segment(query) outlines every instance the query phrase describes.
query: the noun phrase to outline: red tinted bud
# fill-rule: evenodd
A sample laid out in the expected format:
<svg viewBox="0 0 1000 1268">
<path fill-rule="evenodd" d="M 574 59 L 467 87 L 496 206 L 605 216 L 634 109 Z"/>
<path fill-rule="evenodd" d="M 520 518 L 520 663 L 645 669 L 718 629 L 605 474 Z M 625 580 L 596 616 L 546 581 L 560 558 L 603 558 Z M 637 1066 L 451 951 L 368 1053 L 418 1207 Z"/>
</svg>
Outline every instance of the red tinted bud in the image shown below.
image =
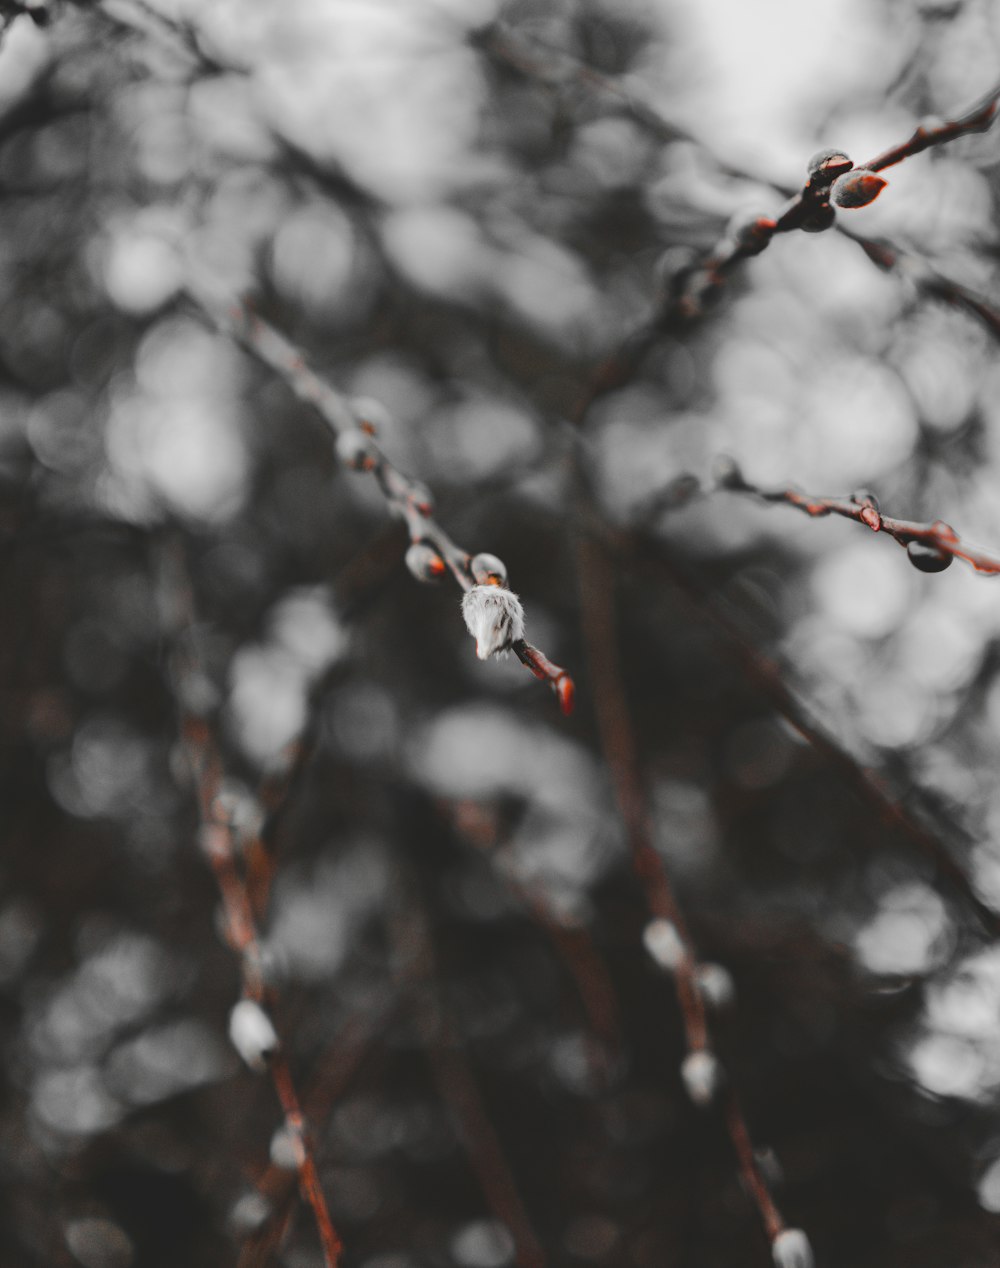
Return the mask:
<svg viewBox="0 0 1000 1268">
<path fill-rule="evenodd" d="M 405 563 L 412 575 L 418 580 L 425 582 L 432 582 L 440 579 L 446 574 L 446 566 L 444 561 L 434 548 L 425 542 L 414 542 L 408 549 L 405 556 Z"/>
<path fill-rule="evenodd" d="M 863 207 L 873 202 L 888 182 L 876 173 L 867 169 L 857 169 L 838 177 L 833 184 L 831 192 L 831 200 L 839 207 L 850 209 Z"/>
<path fill-rule="evenodd" d="M 752 256 L 758 254 L 766 248 L 774 233 L 776 222 L 772 219 L 756 214 L 746 215 L 740 214 L 730 223 L 729 232 L 743 256 Z"/>
<path fill-rule="evenodd" d="M 940 520 L 936 520 L 931 527 L 939 540 L 945 541 L 953 543 L 958 541 L 958 535 L 952 527 L 946 523 Z"/>
<path fill-rule="evenodd" d="M 862 508 L 860 517 L 863 523 L 876 532 L 880 530 L 882 525 L 879 505 L 877 499 L 869 490 L 859 489 L 852 493 L 850 500 Z"/>
<path fill-rule="evenodd" d="M 926 573 L 937 573 L 945 570 L 951 565 L 953 556 L 933 546 L 917 541 L 910 541 L 907 546 L 907 552 L 910 562 L 919 570 Z"/>
<path fill-rule="evenodd" d="M 828 185 L 839 176 L 851 170 L 853 165 L 849 157 L 841 151 L 834 149 L 825 149 L 813 155 L 806 166 L 810 180 L 813 185 Z"/>
</svg>

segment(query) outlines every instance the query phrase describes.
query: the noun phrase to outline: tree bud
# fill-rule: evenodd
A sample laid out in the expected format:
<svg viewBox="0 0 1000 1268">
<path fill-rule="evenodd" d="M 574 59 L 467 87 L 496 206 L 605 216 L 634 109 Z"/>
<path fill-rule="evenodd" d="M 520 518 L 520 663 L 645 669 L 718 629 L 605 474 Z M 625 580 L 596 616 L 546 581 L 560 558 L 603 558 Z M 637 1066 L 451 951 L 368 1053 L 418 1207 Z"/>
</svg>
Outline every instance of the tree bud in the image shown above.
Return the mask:
<svg viewBox="0 0 1000 1268">
<path fill-rule="evenodd" d="M 370 436 L 360 429 L 353 429 L 338 434 L 335 443 L 335 451 L 339 461 L 346 467 L 360 471 L 372 470 L 378 459 L 378 454 Z"/>
<path fill-rule="evenodd" d="M 833 184 L 831 192 L 832 202 L 841 208 L 852 209 L 860 208 L 872 203 L 888 182 L 878 174 L 867 169 L 856 169 L 838 177 Z"/>
<path fill-rule="evenodd" d="M 828 201 L 823 201 L 812 206 L 805 212 L 799 226 L 804 232 L 813 233 L 823 232 L 831 227 L 836 221 L 835 211 Z"/>
<path fill-rule="evenodd" d="M 719 1010 L 729 1007 L 735 999 L 735 985 L 729 972 L 721 965 L 709 961 L 698 965 L 695 970 L 695 980 L 704 1001 L 713 1008 Z"/>
<path fill-rule="evenodd" d="M 292 1171 L 297 1169 L 302 1159 L 303 1151 L 303 1145 L 301 1134 L 287 1121 L 276 1130 L 272 1137 L 269 1150 L 271 1162 L 277 1167 L 283 1170 Z"/>
<path fill-rule="evenodd" d="M 643 932 L 643 941 L 647 951 L 658 966 L 669 972 L 675 971 L 683 961 L 686 955 L 685 947 L 675 926 L 671 921 L 658 917 L 648 923 Z"/>
<path fill-rule="evenodd" d="M 926 573 L 938 573 L 943 571 L 951 565 L 953 556 L 932 545 L 917 541 L 910 541 L 907 545 L 907 554 L 911 563 L 917 569 Z"/>
<path fill-rule="evenodd" d="M 467 628 L 476 640 L 477 657 L 482 660 L 509 651 L 513 644 L 524 637 L 524 613 L 519 598 L 510 591 L 495 585 L 476 585 L 465 594 L 462 601 L 462 610 Z"/>
<path fill-rule="evenodd" d="M 728 232 L 744 256 L 752 256 L 758 254 L 766 248 L 773 235 L 776 221 L 767 217 L 753 213 L 751 214 L 739 214 L 731 220 Z"/>
<path fill-rule="evenodd" d="M 253 1000 L 244 998 L 235 1005 L 230 1014 L 229 1025 L 230 1040 L 245 1063 L 252 1069 L 259 1072 L 265 1068 L 268 1060 L 278 1048 L 279 1042 L 272 1022 L 260 1004 Z"/>
<path fill-rule="evenodd" d="M 425 542 L 415 542 L 410 545 L 405 556 L 405 563 L 412 575 L 418 580 L 424 582 L 434 582 L 440 580 L 447 571 L 445 562 L 434 548 Z"/>
<path fill-rule="evenodd" d="M 681 1066 L 681 1075 L 687 1092 L 693 1103 L 699 1106 L 707 1106 L 713 1101 L 722 1083 L 722 1068 L 715 1055 L 705 1048 L 688 1054 Z"/>
<path fill-rule="evenodd" d="M 879 503 L 875 495 L 865 489 L 854 490 L 851 496 L 851 501 L 862 508 L 861 513 L 861 520 L 873 531 L 878 532 L 882 526 Z"/>
<path fill-rule="evenodd" d="M 498 557 L 489 553 L 483 552 L 474 556 L 470 561 L 469 567 L 472 575 L 477 584 L 486 585 L 503 586 L 506 582 L 508 577 L 506 566 Z"/>
<path fill-rule="evenodd" d="M 727 455 L 719 455 L 712 463 L 712 474 L 715 484 L 719 488 L 737 491 L 750 489 L 750 487 L 744 478 L 741 470 L 736 461 Z"/>
<path fill-rule="evenodd" d="M 371 434 L 375 434 L 379 429 L 392 427 L 392 416 L 386 407 L 378 400 L 366 397 L 358 397 L 350 399 L 349 406 L 360 427 Z"/>
<path fill-rule="evenodd" d="M 813 155 L 808 162 L 807 169 L 810 181 L 814 186 L 829 185 L 838 177 L 850 171 L 854 165 L 847 155 L 836 149 L 824 149 Z"/>
<path fill-rule="evenodd" d="M 789 1228 L 779 1233 L 772 1244 L 772 1255 L 775 1268 L 814 1268 L 814 1257 L 809 1239 L 801 1229 Z"/>
<path fill-rule="evenodd" d="M 877 511 L 880 510 L 879 502 L 874 494 L 869 489 L 861 488 L 853 491 L 849 499 L 857 505 L 871 507 Z"/>
</svg>

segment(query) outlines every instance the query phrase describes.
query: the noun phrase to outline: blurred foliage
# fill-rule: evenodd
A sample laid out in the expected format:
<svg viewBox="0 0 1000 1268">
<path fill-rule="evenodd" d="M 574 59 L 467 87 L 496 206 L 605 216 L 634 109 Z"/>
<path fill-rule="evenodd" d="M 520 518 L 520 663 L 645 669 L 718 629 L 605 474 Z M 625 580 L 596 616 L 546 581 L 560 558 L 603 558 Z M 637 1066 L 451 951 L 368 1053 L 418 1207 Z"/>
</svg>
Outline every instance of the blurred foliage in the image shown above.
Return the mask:
<svg viewBox="0 0 1000 1268">
<path fill-rule="evenodd" d="M 580 461 L 606 524 L 625 529 L 657 489 L 728 451 L 756 482 L 831 492 L 873 487 L 888 514 L 952 522 L 963 535 L 1000 548 L 1000 388 L 995 341 L 968 314 L 934 303 L 837 234 L 788 235 L 734 273 L 709 317 L 660 340 L 629 383 L 599 400 L 578 436 L 564 421 L 593 369 L 652 307 L 664 278 L 712 246 L 734 212 L 774 209 L 821 144 L 874 154 L 930 114 L 946 117 L 991 84 L 1000 40 L 997 12 L 983 2 L 747 6 L 635 0 L 96 1 L 53 5 L 43 26 L 12 4 L 0 57 L 0 554 L 4 840 L 0 881 L 0 1263 L 113 1268 L 231 1263 L 281 1204 L 256 1195 L 280 1114 L 267 1081 L 241 1069 L 225 1035 L 239 968 L 219 937 L 218 896 L 199 848 L 195 793 L 178 749 L 178 699 L 168 665 L 179 627 L 174 557 L 189 576 L 199 663 L 182 703 L 219 721 L 233 813 L 266 822 L 278 869 L 263 929 L 294 1068 L 313 1118 L 322 1178 L 351 1266 L 503 1268 L 516 1246 L 484 1196 L 435 1068 L 434 1044 L 464 1053 L 547 1258 L 554 1264 L 763 1266 L 770 1256 L 718 1117 L 688 1104 L 679 1078 L 684 1040 L 671 988 L 643 951 L 644 901 L 631 875 L 596 737 L 572 559 L 580 517 L 569 468 Z M 975 1268 L 995 1263 L 1000 1207 L 1000 961 L 987 913 L 1000 914 L 998 584 L 962 568 L 921 576 L 893 543 L 840 520 L 813 521 L 721 494 L 665 515 L 617 582 L 624 671 L 661 847 L 703 956 L 730 971 L 736 998 L 713 1024 L 788 1221 L 806 1228 L 826 1268 Z M 517 663 L 478 663 L 451 588 L 418 587 L 402 566 L 406 539 L 366 477 L 337 468 L 326 428 L 281 384 L 207 326 L 185 295 L 193 281 L 246 297 L 345 391 L 386 405 L 380 443 L 399 468 L 428 483 L 457 542 L 502 556 L 527 610 L 529 636 L 578 678 L 579 710 L 569 721 Z M 997 295 L 998 136 L 988 132 L 908 161 L 850 226 L 904 245 L 978 291 Z M 925 817 L 983 906 L 776 712 L 752 657 L 769 658 L 844 748 Z M 567 53 L 642 95 L 699 138 L 663 142 L 608 96 L 558 74 L 528 77 L 487 54 L 483 33 L 500 17 L 552 67 Z M 586 931 L 609 974 L 617 1021 L 598 1039 L 554 933 Z M 299 1268 L 322 1262 L 306 1209 L 272 1260 Z M 279 806 L 261 798 L 304 730 L 312 747 Z M 408 969 L 414 918 L 430 932 L 433 971 Z"/>
</svg>

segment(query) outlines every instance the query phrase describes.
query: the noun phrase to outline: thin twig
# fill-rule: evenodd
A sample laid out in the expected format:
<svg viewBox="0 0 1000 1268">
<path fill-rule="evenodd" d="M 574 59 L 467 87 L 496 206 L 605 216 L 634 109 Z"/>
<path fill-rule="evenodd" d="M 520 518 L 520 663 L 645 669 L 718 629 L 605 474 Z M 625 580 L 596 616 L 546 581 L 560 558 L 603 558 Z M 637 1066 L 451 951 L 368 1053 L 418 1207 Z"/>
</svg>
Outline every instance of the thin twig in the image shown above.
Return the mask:
<svg viewBox="0 0 1000 1268">
<path fill-rule="evenodd" d="M 175 681 L 175 698 L 180 702 L 182 743 L 196 789 L 203 848 L 215 876 L 221 898 L 227 939 L 239 959 L 244 999 L 257 1005 L 272 1030 L 276 999 L 275 988 L 265 980 L 263 955 L 251 899 L 238 862 L 234 828 L 221 800 L 222 763 L 210 723 L 185 703 L 194 696 L 189 683 L 199 672 L 192 653 L 183 653 L 178 645 L 171 657 L 171 673 Z M 337 1268 L 343 1247 L 332 1221 L 320 1180 L 311 1140 L 284 1044 L 279 1041 L 261 1055 L 283 1112 L 284 1126 L 291 1146 L 301 1195 L 311 1208 L 323 1251 L 325 1268 Z M 193 605 L 188 582 L 178 555 L 168 560 L 170 596 L 183 612 L 188 630 L 193 626 Z"/>
<path fill-rule="evenodd" d="M 498 1137 L 463 1051 L 461 1039 L 443 1006 L 430 992 L 437 977 L 435 955 L 425 917 L 413 896 L 413 885 L 399 873 L 394 884 L 388 921 L 395 971 L 402 985 L 410 991 L 416 1026 L 427 1052 L 433 1077 L 442 1097 L 454 1117 L 455 1125 L 490 1209 L 511 1233 L 518 1268 L 545 1268 L 546 1256 L 521 1198 Z"/>
<path fill-rule="evenodd" d="M 604 102 L 610 100 L 650 135 L 667 144 L 681 139 L 695 144 L 721 174 L 771 187 L 786 196 L 786 204 L 772 216 L 752 215 L 731 226 L 705 257 L 674 276 L 653 317 L 639 324 L 599 369 L 587 393 L 592 401 L 623 382 L 660 333 L 669 329 L 674 322 L 700 317 L 738 264 L 764 251 L 776 235 L 798 229 L 816 232 L 833 227 L 858 243 L 880 268 L 903 271 L 924 294 L 967 309 L 1000 339 L 1000 310 L 987 299 L 907 253 L 870 241 L 844 225 L 829 204 L 833 172 L 813 174 L 797 192 L 765 176 L 731 164 L 712 152 L 702 139 L 673 122 L 632 86 L 627 87 L 571 56 L 519 35 L 506 23 L 495 23 L 475 37 L 474 43 L 488 55 L 547 87 L 576 84 Z M 890 148 L 868 162 L 854 167 L 849 160 L 835 174 L 881 171 L 923 151 L 990 128 L 996 117 L 1000 89 L 997 85 L 949 122 L 924 121 L 908 140 Z"/>
<path fill-rule="evenodd" d="M 965 135 L 987 131 L 993 124 L 1000 99 L 1000 83 L 992 88 L 952 121 L 926 120 L 919 125 L 908 140 L 884 151 L 862 166 L 868 170 L 877 171 L 883 170 L 932 147 L 947 143 Z"/>
<path fill-rule="evenodd" d="M 602 746 L 613 782 L 617 802 L 624 825 L 634 867 L 653 917 L 671 923 L 682 948 L 671 970 L 681 1011 L 689 1054 L 709 1053 L 710 1045 L 705 1007 L 696 978 L 697 956 L 664 861 L 654 845 L 648 804 L 639 767 L 638 755 L 620 670 L 614 611 L 614 574 L 606 549 L 593 538 L 585 535 L 578 540 L 577 565 L 588 664 Z M 754 1155 L 747 1126 L 735 1091 L 731 1085 L 724 1092 L 726 1126 L 734 1148 L 744 1185 L 756 1206 L 770 1243 L 786 1228 Z"/>
<path fill-rule="evenodd" d="M 982 575 L 1000 575 L 1000 556 L 966 543 L 945 521 L 920 522 L 894 518 L 883 513 L 874 494 L 861 489 L 846 497 L 805 493 L 793 488 L 765 489 L 747 480 L 735 462 L 724 457 L 716 461 L 717 477 L 713 484 L 704 484 L 696 476 L 685 474 L 676 478 L 649 499 L 640 513 L 639 520 L 648 525 L 663 512 L 679 508 L 696 498 L 722 491 L 745 495 L 765 504 L 790 506 L 814 519 L 833 514 L 862 524 L 874 533 L 882 533 L 906 549 L 913 565 L 923 572 L 941 572 L 955 559 L 965 562 Z"/>
<path fill-rule="evenodd" d="M 225 309 L 191 290 L 187 293 L 201 315 L 275 372 L 299 398 L 313 407 L 337 438 L 337 454 L 346 466 L 372 474 L 389 508 L 405 521 L 412 546 L 430 546 L 441 566 L 434 565 L 427 579 L 435 579 L 447 571 L 463 591 L 470 591 L 477 583 L 472 570 L 473 556 L 458 547 L 435 519 L 431 492 L 396 469 L 375 442 L 375 424 L 368 415 L 370 402 L 355 404 L 312 370 L 303 353 L 282 334 L 242 304 L 232 303 Z M 565 714 L 572 712 L 575 685 L 567 671 L 521 637 L 510 644 L 510 649 L 535 677 L 549 684 Z"/>
<path fill-rule="evenodd" d="M 972 843 L 968 832 L 930 800 L 921 788 L 908 779 L 904 788 L 895 787 L 873 757 L 845 748 L 788 684 L 788 669 L 756 649 L 737 622 L 663 546 L 642 533 L 621 534 L 615 541 L 616 554 L 622 563 L 668 580 L 681 597 L 689 603 L 695 616 L 721 637 L 722 645 L 751 682 L 777 711 L 843 779 L 882 824 L 900 830 L 913 845 L 932 862 L 941 877 L 975 914 L 982 928 L 992 936 L 1000 935 L 1000 914 L 981 899 L 967 873 L 948 845 L 965 852 Z"/>
</svg>

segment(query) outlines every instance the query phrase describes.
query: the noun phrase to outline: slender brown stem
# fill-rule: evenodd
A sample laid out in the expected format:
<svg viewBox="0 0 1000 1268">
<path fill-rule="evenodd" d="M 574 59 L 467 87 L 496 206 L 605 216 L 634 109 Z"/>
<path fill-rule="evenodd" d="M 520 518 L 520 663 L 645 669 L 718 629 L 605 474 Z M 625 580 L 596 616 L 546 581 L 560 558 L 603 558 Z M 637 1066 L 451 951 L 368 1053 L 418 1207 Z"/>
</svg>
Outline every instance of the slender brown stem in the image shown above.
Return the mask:
<svg viewBox="0 0 1000 1268">
<path fill-rule="evenodd" d="M 635 869 L 653 916 L 671 921 L 685 951 L 672 972 L 690 1053 L 707 1049 L 709 1038 L 705 1008 L 695 977 L 697 956 L 664 862 L 653 842 L 648 806 L 639 768 L 636 744 L 619 667 L 619 654 L 614 613 L 614 574 L 607 550 L 592 537 L 581 536 L 578 543 L 577 566 L 588 662 L 602 747 L 610 770 Z M 772 1243 L 785 1226 L 754 1157 L 749 1131 L 733 1086 L 725 1091 L 725 1121 L 746 1189 L 756 1206 L 769 1239 Z"/>
<path fill-rule="evenodd" d="M 931 860 L 940 875 L 975 913 L 982 927 L 994 936 L 1000 933 L 1000 915 L 981 899 L 968 875 L 949 847 L 949 843 L 964 851 L 970 843 L 965 830 L 930 804 L 917 785 L 894 790 L 886 774 L 862 756 L 845 748 L 811 711 L 788 684 L 788 670 L 758 651 L 751 643 L 737 623 L 661 545 L 639 534 L 618 539 L 619 557 L 630 566 L 669 580 L 679 595 L 689 603 L 695 616 L 721 637 L 722 644 L 749 679 L 777 711 L 845 781 L 871 810 L 879 822 L 899 829 L 918 850 Z"/>
<path fill-rule="evenodd" d="M 919 125 L 908 140 L 884 151 L 862 166 L 873 171 L 883 170 L 925 150 L 951 141 L 968 134 L 986 131 L 992 126 L 1000 99 L 1000 85 L 996 85 L 953 120 L 947 122 L 927 121 Z"/>
<path fill-rule="evenodd" d="M 424 914 L 412 896 L 413 887 L 400 875 L 394 888 L 389 924 L 395 967 L 401 983 L 409 988 L 416 1024 L 429 1058 L 432 1075 L 445 1102 L 453 1114 L 458 1132 L 489 1206 L 512 1234 L 518 1268 L 545 1268 L 546 1256 L 521 1198 L 498 1137 L 463 1051 L 461 1040 L 441 1002 L 430 993 L 437 975 L 434 951 Z"/>
<path fill-rule="evenodd" d="M 233 828 L 220 803 L 222 764 L 209 721 L 182 707 L 181 736 L 196 790 L 203 848 L 215 876 L 224 910 L 226 937 L 239 958 L 245 998 L 266 1009 L 268 1021 L 276 1003 L 276 990 L 265 982 L 261 949 L 251 898 L 237 859 Z M 301 1195 L 311 1208 L 322 1247 L 326 1268 L 338 1268 L 343 1247 L 334 1226 L 320 1181 L 311 1142 L 284 1046 L 280 1044 L 263 1062 L 272 1081 L 294 1149 L 294 1159 Z M 181 609 L 188 632 L 193 628 L 193 602 L 187 577 L 178 552 L 168 559 L 172 597 Z M 193 695 L 184 685 L 197 671 L 193 652 L 182 652 L 179 639 L 170 661 L 176 700 L 183 702 Z"/>
<path fill-rule="evenodd" d="M 234 302 L 225 307 L 190 289 L 187 295 L 201 316 L 273 370 L 300 399 L 310 404 L 344 445 L 341 455 L 352 468 L 373 475 L 390 509 L 404 520 L 412 544 L 429 544 L 438 554 L 440 572 L 447 571 L 462 590 L 470 590 L 476 583 L 471 568 L 472 556 L 456 545 L 434 517 L 433 501 L 428 490 L 396 469 L 375 442 L 375 428 L 349 399 L 318 375 L 309 365 L 302 351 L 245 305 Z M 573 680 L 567 672 L 524 641 L 513 649 L 532 674 L 550 685 L 564 713 L 571 712 L 574 693 Z"/>
</svg>

